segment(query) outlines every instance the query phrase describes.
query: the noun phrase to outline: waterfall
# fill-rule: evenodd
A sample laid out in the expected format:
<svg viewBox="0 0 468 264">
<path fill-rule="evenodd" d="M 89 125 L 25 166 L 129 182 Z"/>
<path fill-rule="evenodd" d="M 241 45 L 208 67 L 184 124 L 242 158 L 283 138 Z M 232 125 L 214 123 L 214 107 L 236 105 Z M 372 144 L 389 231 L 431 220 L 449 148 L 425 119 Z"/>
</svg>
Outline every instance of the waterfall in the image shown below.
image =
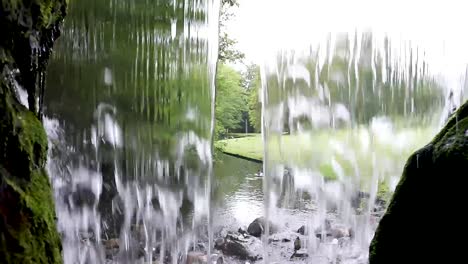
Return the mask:
<svg viewBox="0 0 468 264">
<path fill-rule="evenodd" d="M 70 2 L 69 14 L 49 68 L 45 124 L 49 137 L 49 159 L 48 168 L 54 190 L 59 230 L 62 234 L 64 263 L 148 263 L 155 261 L 178 263 L 186 258 L 186 253 L 204 246 L 199 241 L 207 242 L 208 253 L 212 239 L 210 207 L 212 172 L 212 141 L 214 126 L 214 81 L 217 56 L 219 1 L 156 1 L 150 0 L 140 1 L 90 0 Z"/>
<path fill-rule="evenodd" d="M 306 263 L 367 263 L 368 249 L 375 230 L 403 170 L 405 162 L 411 151 L 428 143 L 437 130 L 445 123 L 450 113 L 463 102 L 463 91 L 466 87 L 466 52 L 459 49 L 458 37 L 442 32 L 445 41 L 432 31 L 427 31 L 428 24 L 415 25 L 411 20 L 398 16 L 401 21 L 395 22 L 396 13 L 389 12 L 399 5 L 392 4 L 387 11 L 365 0 L 352 4 L 348 1 L 298 1 L 292 6 L 279 1 L 263 3 L 270 7 L 270 13 L 261 20 L 261 28 L 275 28 L 274 32 L 265 30 L 256 41 L 265 49 L 258 57 L 261 62 L 262 94 L 262 128 L 264 151 L 264 174 L 265 214 L 272 224 L 280 224 L 286 208 L 291 208 L 297 200 L 313 203 L 315 208 L 305 219 L 305 235 L 300 236 L 302 247 L 309 257 Z M 269 249 L 264 263 L 276 262 L 280 255 Z M 418 6 L 412 6 L 399 11 L 417 16 Z M 447 18 L 450 28 L 458 28 L 459 24 Z M 420 14 L 423 18 L 415 21 L 428 21 L 428 14 Z M 295 13 L 294 17 L 286 14 Z"/>
<path fill-rule="evenodd" d="M 424 5 L 393 4 L 386 9 L 370 1 L 246 0 L 264 9 L 255 11 L 255 21 L 250 21 L 252 42 L 260 47 L 255 54 L 261 77 L 261 128 L 263 147 L 263 171 L 257 170 L 258 177 L 250 175 L 258 164 L 245 166 L 241 171 L 242 179 L 231 173 L 221 181 L 226 185 L 236 181 L 228 191 L 216 193 L 218 180 L 213 169 L 213 144 L 215 129 L 215 83 L 218 49 L 219 0 L 71 0 L 66 21 L 49 65 L 44 103 L 44 122 L 49 138 L 48 170 L 54 190 L 58 227 L 62 237 L 64 264 L 107 263 L 190 263 L 188 254 L 202 252 L 197 261 L 210 263 L 215 239 L 214 223 L 228 225 L 237 220 L 230 214 L 237 214 L 242 218 L 259 217 L 263 206 L 266 228 L 260 240 L 248 235 L 248 240 L 258 251 L 257 263 L 367 263 L 369 243 L 396 187 L 407 158 L 413 151 L 427 143 L 450 115 L 468 96 L 466 53 L 458 53 L 467 42 L 445 32 L 450 26 L 457 33 L 463 32 L 464 24 L 449 18 L 440 25 L 430 19 L 438 13 L 434 6 L 427 13 L 420 10 Z M 219 213 L 222 217 L 215 219 L 213 193 L 219 195 L 217 203 L 234 208 Z M 274 224 L 287 234 L 287 240 L 269 236 Z M 244 165 L 231 160 L 230 171 Z M 421 12 L 421 25 L 410 20 Z M 302 244 L 299 250 L 294 249 L 296 237 Z M 234 188 L 244 188 L 236 197 Z"/>
</svg>

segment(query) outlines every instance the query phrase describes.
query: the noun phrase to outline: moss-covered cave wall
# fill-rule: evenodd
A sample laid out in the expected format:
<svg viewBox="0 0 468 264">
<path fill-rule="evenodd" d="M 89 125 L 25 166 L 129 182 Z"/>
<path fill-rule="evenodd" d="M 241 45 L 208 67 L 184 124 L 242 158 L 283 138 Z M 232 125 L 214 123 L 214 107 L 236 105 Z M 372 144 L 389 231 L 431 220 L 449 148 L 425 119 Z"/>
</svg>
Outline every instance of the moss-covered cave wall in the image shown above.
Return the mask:
<svg viewBox="0 0 468 264">
<path fill-rule="evenodd" d="M 408 160 L 401 178 L 385 214 L 379 224 L 370 247 L 369 264 L 424 263 L 463 263 L 466 258 L 466 238 L 468 234 L 466 211 L 468 200 L 467 190 L 468 186 L 468 100 L 455 112 L 445 126 L 428 145 L 413 154 Z"/>
<path fill-rule="evenodd" d="M 33 263 L 62 263 L 60 238 L 56 228 L 56 219 L 51 187 L 45 168 L 47 149 L 47 137 L 41 121 L 42 113 L 42 99 L 44 92 L 45 70 L 54 42 L 59 35 L 59 29 L 66 12 L 66 0 L 0 0 L 0 162 L 0 264 Z M 20 103 L 19 91 L 20 87 L 27 92 L 27 107 Z"/>
</svg>

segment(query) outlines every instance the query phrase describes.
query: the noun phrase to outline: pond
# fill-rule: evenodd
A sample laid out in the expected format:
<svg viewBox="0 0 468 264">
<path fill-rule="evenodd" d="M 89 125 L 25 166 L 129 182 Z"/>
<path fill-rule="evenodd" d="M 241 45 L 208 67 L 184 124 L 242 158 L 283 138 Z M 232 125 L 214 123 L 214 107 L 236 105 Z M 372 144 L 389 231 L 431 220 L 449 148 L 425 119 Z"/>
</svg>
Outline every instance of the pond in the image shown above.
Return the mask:
<svg viewBox="0 0 468 264">
<path fill-rule="evenodd" d="M 225 227 L 236 231 L 239 227 L 246 227 L 257 218 L 264 215 L 263 176 L 258 176 L 258 172 L 263 170 L 261 164 L 224 154 L 220 154 L 220 160 L 216 162 L 214 168 L 215 182 L 213 198 L 213 204 L 214 224 L 215 230 Z M 308 214 L 314 208 L 310 200 L 298 199 L 295 204 L 288 208 L 283 209 L 281 213 L 281 217 L 275 220 L 276 224 L 286 227 L 288 226 L 293 229 L 297 229 L 306 223 Z"/>
</svg>

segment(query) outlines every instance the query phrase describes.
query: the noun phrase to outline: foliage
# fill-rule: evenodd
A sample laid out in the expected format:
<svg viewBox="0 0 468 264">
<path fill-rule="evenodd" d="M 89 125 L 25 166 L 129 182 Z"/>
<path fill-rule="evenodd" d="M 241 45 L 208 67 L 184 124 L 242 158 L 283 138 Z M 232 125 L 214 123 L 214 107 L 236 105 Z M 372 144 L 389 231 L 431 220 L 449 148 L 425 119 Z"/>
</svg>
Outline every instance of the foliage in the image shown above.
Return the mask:
<svg viewBox="0 0 468 264">
<path fill-rule="evenodd" d="M 235 48 L 237 41 L 229 36 L 226 31 L 226 22 L 233 18 L 234 14 L 232 10 L 233 8 L 238 6 L 239 4 L 237 0 L 223 0 L 221 4 L 220 16 L 219 25 L 219 41 L 218 60 L 223 63 L 228 62 L 234 62 L 241 61 L 246 56 L 242 52 Z"/>
<path fill-rule="evenodd" d="M 410 67 L 389 62 L 389 58 L 396 55 L 390 52 L 390 45 L 385 49 L 377 49 L 373 34 L 369 32 L 362 34 L 359 45 L 348 34 L 338 34 L 334 43 L 327 46 L 328 54 L 323 57 L 320 53 L 320 49 L 312 49 L 309 54 L 299 56 L 294 58 L 294 63 L 279 56 L 273 71 L 266 74 L 265 81 L 268 87 L 268 101 L 270 106 L 276 105 L 288 98 L 303 96 L 300 99 L 326 112 L 330 111 L 335 118 L 330 117 L 323 121 L 338 127 L 343 124 L 368 124 L 375 116 L 388 116 L 392 119 L 404 117 L 405 119 L 426 117 L 433 113 L 439 112 L 444 101 L 443 96 L 443 89 L 427 71 L 427 67 L 424 61 L 420 61 Z M 288 125 L 300 123 L 302 127 L 311 125 L 311 118 L 305 115 L 295 116 Z M 290 105 L 284 104 L 284 110 L 285 119 L 289 119 L 288 112 Z"/>
<path fill-rule="evenodd" d="M 216 81 L 217 92 L 216 97 L 216 106 L 215 110 L 216 120 L 216 135 L 222 135 L 229 131 L 240 127 L 240 125 L 242 118 L 242 113 L 247 110 L 246 107 L 246 97 L 243 89 L 241 86 L 241 75 L 233 69 L 228 66 L 223 64 L 219 64 L 217 72 Z"/>
<path fill-rule="evenodd" d="M 70 2 L 70 11 L 61 37 L 55 48 L 54 58 L 49 65 L 45 104 L 47 114 L 63 123 L 65 140 L 76 147 L 77 153 L 84 153 L 93 148 L 84 137 L 89 137 L 91 126 L 111 115 L 122 130 L 122 141 L 126 151 L 132 151 L 154 153 L 156 145 L 160 159 L 169 158 L 175 154 L 172 150 L 179 141 L 177 135 L 192 130 L 200 137 L 209 139 L 211 130 L 212 102 L 212 88 L 206 63 L 208 44 L 204 37 L 186 36 L 186 25 L 195 25 L 205 26 L 204 11 L 195 5 L 177 4 L 174 9 L 172 1 L 155 1 L 150 4 L 146 1 L 133 1 L 129 7 L 128 1 L 120 1 L 113 5 L 111 0 L 84 0 Z"/>
<path fill-rule="evenodd" d="M 280 139 L 271 137 L 268 143 L 269 160 L 287 164 L 293 164 L 317 169 L 327 180 L 339 179 L 341 172 L 346 176 L 355 177 L 355 165 L 359 168 L 359 178 L 364 181 L 371 178 L 373 174 L 372 154 L 379 157 L 376 165 L 384 177 L 397 174 L 401 172 L 404 159 L 429 139 L 433 132 L 432 128 L 402 128 L 394 130 L 391 135 L 369 134 L 369 128 L 363 127 L 357 130 L 352 129 L 330 130 L 318 130 L 313 133 L 288 135 L 282 135 Z M 243 137 L 221 140 L 224 144 L 224 152 L 251 159 L 263 160 L 263 140 L 260 134 Z M 366 146 L 362 143 L 364 137 L 372 137 L 374 145 Z M 385 198 L 385 186 L 381 184 L 381 191 L 379 197 Z M 349 152 L 354 156 L 350 160 Z M 334 147 L 339 143 L 339 148 Z"/>
<path fill-rule="evenodd" d="M 261 114 L 262 108 L 260 98 L 261 87 L 260 72 L 259 67 L 255 65 L 248 66 L 245 76 L 244 81 L 249 93 L 248 98 L 248 115 L 250 123 L 253 127 L 255 132 L 261 132 Z"/>
</svg>

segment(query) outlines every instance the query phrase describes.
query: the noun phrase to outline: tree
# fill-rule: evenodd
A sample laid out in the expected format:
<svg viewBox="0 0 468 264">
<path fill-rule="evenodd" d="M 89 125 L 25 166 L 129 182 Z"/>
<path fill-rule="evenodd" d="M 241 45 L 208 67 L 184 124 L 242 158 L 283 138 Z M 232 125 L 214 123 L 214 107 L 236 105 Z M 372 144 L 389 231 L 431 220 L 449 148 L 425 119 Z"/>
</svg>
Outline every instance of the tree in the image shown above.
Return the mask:
<svg viewBox="0 0 468 264">
<path fill-rule="evenodd" d="M 345 33 L 337 35 L 334 43 L 317 49 L 311 49 L 310 54 L 297 58 L 296 66 L 305 73 L 299 79 L 292 75 L 295 69 L 279 56 L 276 67 L 284 70 L 278 75 L 277 71 L 267 72 L 264 80 L 268 88 L 268 105 L 277 105 L 282 102 L 288 97 L 292 98 L 299 94 L 319 108 L 328 113 L 323 115 L 324 119 L 315 124 L 314 127 L 329 125 L 336 127 L 349 124 L 367 124 L 372 121 L 374 117 L 384 115 L 394 119 L 417 120 L 431 113 L 438 112 L 444 103 L 443 90 L 434 77 L 427 73 L 424 67 L 425 62 L 418 58 L 413 50 L 409 55 L 411 64 L 407 65 L 392 64 L 388 58 L 399 55 L 391 53 L 391 42 L 387 41 L 384 49 L 378 49 L 375 39 L 371 32 L 364 32 L 360 38 L 354 38 Z M 310 127 L 313 118 L 308 113 L 298 114 L 290 119 L 290 125 L 299 124 L 303 127 Z M 284 104 L 284 116 L 289 118 L 289 108 L 295 105 Z M 319 52 L 321 48 L 327 50 L 327 55 L 319 60 Z M 338 118 L 339 114 L 337 109 L 341 109 L 342 116 Z"/>
<path fill-rule="evenodd" d="M 260 70 L 257 65 L 249 65 L 246 72 L 244 75 L 244 84 L 248 92 L 248 115 L 250 124 L 253 126 L 255 132 L 261 132 L 261 114 L 262 108 L 260 99 L 261 93 L 260 95 L 261 89 Z"/>
<path fill-rule="evenodd" d="M 219 28 L 219 43 L 218 60 L 221 62 L 232 62 L 241 61 L 245 56 L 244 54 L 235 48 L 237 41 L 229 36 L 226 31 L 226 22 L 230 20 L 234 15 L 231 8 L 239 6 L 238 0 L 222 0 L 220 11 Z"/>
<path fill-rule="evenodd" d="M 246 97 L 243 89 L 241 86 L 241 75 L 233 69 L 224 64 L 219 64 L 217 72 L 216 83 L 217 90 L 215 114 L 216 116 L 216 129 L 217 135 L 221 135 L 227 132 L 227 131 L 239 128 L 242 120 L 242 113 L 247 111 Z"/>
</svg>

